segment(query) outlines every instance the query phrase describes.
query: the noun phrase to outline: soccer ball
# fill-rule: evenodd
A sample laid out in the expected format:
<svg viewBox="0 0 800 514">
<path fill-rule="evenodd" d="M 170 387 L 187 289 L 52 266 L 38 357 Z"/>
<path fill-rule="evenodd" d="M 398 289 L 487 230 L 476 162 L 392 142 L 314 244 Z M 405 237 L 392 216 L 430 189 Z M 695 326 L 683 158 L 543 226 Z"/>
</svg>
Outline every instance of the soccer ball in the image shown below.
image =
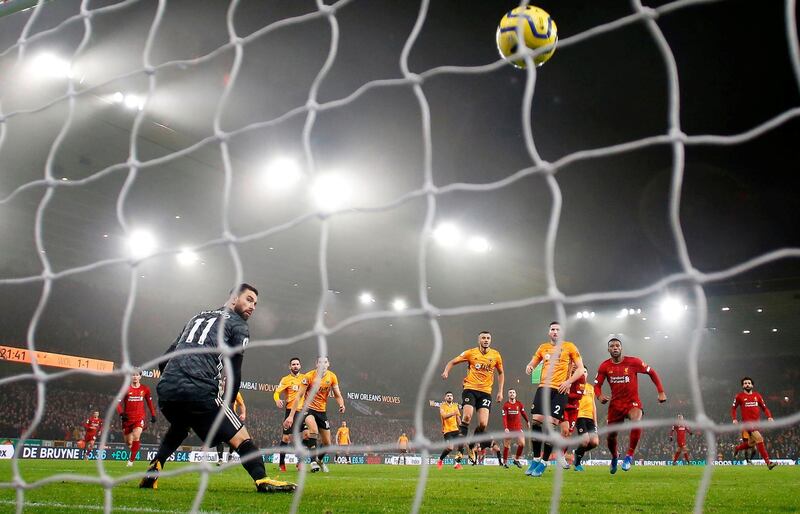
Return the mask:
<svg viewBox="0 0 800 514">
<path fill-rule="evenodd" d="M 518 27 L 520 27 L 525 44 L 530 50 L 536 50 L 545 47 L 550 47 L 546 51 L 533 57 L 534 64 L 538 67 L 544 64 L 554 54 L 558 38 L 556 23 L 547 12 L 538 7 L 529 5 L 524 7 L 517 7 L 505 15 L 499 23 L 496 34 L 497 47 L 501 56 L 517 68 L 526 68 L 526 63 L 524 59 L 510 60 L 509 57 L 518 51 Z"/>
<path fill-rule="evenodd" d="M 79 440 L 77 443 L 77 447 L 80 449 L 84 449 L 86 444 L 84 440 Z"/>
</svg>

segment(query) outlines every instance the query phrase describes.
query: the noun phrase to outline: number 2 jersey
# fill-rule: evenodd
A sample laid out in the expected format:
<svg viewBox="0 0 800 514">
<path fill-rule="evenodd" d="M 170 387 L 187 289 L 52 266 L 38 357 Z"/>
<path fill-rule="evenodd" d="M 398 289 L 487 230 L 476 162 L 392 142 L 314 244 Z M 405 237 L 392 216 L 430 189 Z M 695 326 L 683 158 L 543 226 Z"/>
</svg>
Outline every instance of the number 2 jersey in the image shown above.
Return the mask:
<svg viewBox="0 0 800 514">
<path fill-rule="evenodd" d="M 198 353 L 172 356 L 163 368 L 157 387 L 159 401 L 192 401 L 215 400 L 221 401 L 222 397 L 223 357 L 219 352 L 213 351 L 209 353 Z M 249 330 L 246 321 L 236 312 L 223 308 L 201 312 L 190 319 L 175 342 L 167 350 L 168 354 L 174 351 L 203 348 L 217 348 L 219 344 L 242 349 L 239 353 L 229 356 L 233 369 L 233 390 L 231 398 L 236 398 L 241 380 L 241 366 L 244 348 L 249 341 Z"/>
</svg>

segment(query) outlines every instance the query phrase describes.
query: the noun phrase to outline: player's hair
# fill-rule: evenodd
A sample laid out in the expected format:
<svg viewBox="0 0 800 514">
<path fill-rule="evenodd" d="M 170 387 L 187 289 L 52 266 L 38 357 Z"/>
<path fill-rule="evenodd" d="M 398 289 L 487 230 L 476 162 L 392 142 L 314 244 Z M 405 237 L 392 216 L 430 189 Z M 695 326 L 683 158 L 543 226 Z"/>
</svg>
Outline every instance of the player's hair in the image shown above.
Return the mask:
<svg viewBox="0 0 800 514">
<path fill-rule="evenodd" d="M 514 388 L 509 388 L 508 393 L 511 393 L 509 392 L 514 391 L 516 394 L 516 389 Z"/>
<path fill-rule="evenodd" d="M 300 358 L 298 357 L 292 357 L 289 361 L 290 364 L 293 362 L 291 361 L 298 360 L 298 362 L 302 362 Z"/>
<path fill-rule="evenodd" d="M 615 337 L 612 337 L 612 338 L 608 340 L 607 344 L 609 344 L 614 341 L 616 341 L 622 344 L 622 341 L 619 339 Z"/>
<path fill-rule="evenodd" d="M 240 295 L 246 291 L 251 291 L 258 296 L 259 294 L 258 290 L 250 284 L 246 283 L 241 283 L 237 288 L 231 289 L 230 294 L 233 295 L 235 291 L 236 296 Z"/>
<path fill-rule="evenodd" d="M 561 323 L 558 321 L 554 321 L 556 320 L 549 322 L 549 327 L 550 327 L 555 324 L 555 325 L 559 325 L 560 327 Z"/>
<path fill-rule="evenodd" d="M 740 383 L 743 385 L 745 380 L 749 380 L 754 386 L 754 382 L 752 378 L 748 376 L 746 376 L 742 378 Z"/>
<path fill-rule="evenodd" d="M 452 391 L 446 391 L 445 394 L 445 396 L 449 394 L 453 395 L 451 394 L 453 394 Z"/>
<path fill-rule="evenodd" d="M 484 330 L 478 333 L 479 336 L 483 334 L 487 334 L 491 335 L 491 332 L 487 330 Z"/>
<path fill-rule="evenodd" d="M 132 374 L 137 374 L 142 375 L 142 369 L 138 367 L 137 367 L 133 369 Z"/>
</svg>

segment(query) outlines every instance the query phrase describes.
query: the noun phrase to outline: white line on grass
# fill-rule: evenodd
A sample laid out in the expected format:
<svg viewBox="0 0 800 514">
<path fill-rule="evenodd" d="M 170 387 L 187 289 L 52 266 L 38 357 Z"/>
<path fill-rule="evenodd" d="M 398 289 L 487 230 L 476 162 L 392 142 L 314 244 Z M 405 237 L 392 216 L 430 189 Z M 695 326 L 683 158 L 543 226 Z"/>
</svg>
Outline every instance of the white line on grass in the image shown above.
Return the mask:
<svg viewBox="0 0 800 514">
<path fill-rule="evenodd" d="M 103 511 L 104 507 L 97 505 L 75 504 L 66 504 L 55 502 L 37 502 L 25 501 L 23 507 L 46 507 L 63 509 Z M 155 513 L 170 513 L 181 514 L 186 511 L 165 510 L 143 507 L 128 507 L 113 505 L 113 511 Z M 17 505 L 16 501 L 12 500 L 0 500 L 0 505 Z M 218 514 L 212 511 L 199 511 L 203 514 Z"/>
</svg>

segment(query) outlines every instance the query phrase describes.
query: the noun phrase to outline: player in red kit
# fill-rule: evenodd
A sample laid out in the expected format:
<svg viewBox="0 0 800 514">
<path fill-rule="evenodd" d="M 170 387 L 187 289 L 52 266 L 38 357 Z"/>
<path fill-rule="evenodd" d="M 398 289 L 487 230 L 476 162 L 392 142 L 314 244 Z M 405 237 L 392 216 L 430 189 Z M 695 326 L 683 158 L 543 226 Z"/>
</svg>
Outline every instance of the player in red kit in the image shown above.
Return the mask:
<svg viewBox="0 0 800 514">
<path fill-rule="evenodd" d="M 517 468 L 522 468 L 522 464 L 519 461 L 524 449 L 525 440 L 521 420 L 524 418 L 527 427 L 529 427 L 529 420 L 525 412 L 525 408 L 521 401 L 517 401 L 517 394 L 515 389 L 508 390 L 508 400 L 503 404 L 502 411 L 503 426 L 508 437 L 504 438 L 503 459 L 503 466 L 508 469 L 508 457 L 513 438 L 516 438 L 517 449 L 513 463 Z"/>
<path fill-rule="evenodd" d="M 88 460 L 89 453 L 93 447 L 95 443 L 98 431 L 101 429 L 103 421 L 99 416 L 99 411 L 93 411 L 90 417 L 85 421 L 83 425 L 85 429 L 84 439 L 83 439 L 85 446 L 84 460 Z"/>
<path fill-rule="evenodd" d="M 768 421 L 773 421 L 772 415 L 770 411 L 767 407 L 761 395 L 753 390 L 754 383 L 750 377 L 744 377 L 741 381 L 743 391 L 737 394 L 732 405 L 731 412 L 731 417 L 734 424 L 738 424 L 737 417 L 737 407 L 741 406 L 742 416 L 742 422 L 754 422 L 760 420 L 761 415 L 760 410 L 762 410 L 767 417 Z M 763 439 L 758 426 L 743 429 L 743 439 L 747 439 L 749 442 L 744 442 L 735 449 L 735 452 L 743 451 L 755 446 L 767 465 L 769 470 L 773 469 L 777 465 L 770 461 Z"/>
<path fill-rule="evenodd" d="M 603 382 L 607 379 L 611 389 L 611 396 L 608 411 L 607 425 L 622 424 L 626 418 L 632 421 L 637 421 L 642 418 L 643 412 L 638 390 L 638 374 L 648 374 L 656 387 L 658 394 L 658 402 L 663 403 L 667 399 L 661 382 L 656 372 L 639 358 L 622 355 L 622 342 L 618 338 L 613 338 L 608 341 L 608 350 L 611 358 L 600 364 L 594 386 L 596 396 L 604 405 L 610 400 L 602 392 Z M 630 437 L 629 448 L 623 461 L 622 466 L 623 471 L 628 471 L 632 466 L 634 452 L 642 433 L 642 429 L 636 428 L 630 431 Z M 611 474 L 616 473 L 618 460 L 617 441 L 618 432 L 614 431 L 608 434 L 608 447 L 612 455 L 610 469 Z"/>
<path fill-rule="evenodd" d="M 151 423 L 156 423 L 156 416 L 149 387 L 140 383 L 142 373 L 137 369 L 132 375 L 131 384 L 117 406 L 117 411 L 121 417 L 124 439 L 130 450 L 130 455 L 127 466 L 131 467 L 140 447 L 140 439 L 142 431 L 146 428 L 145 419 L 146 414 L 145 407 L 145 401 L 151 413 Z"/>
<path fill-rule="evenodd" d="M 678 416 L 678 423 L 672 426 L 670 433 L 670 441 L 673 441 L 673 434 L 677 445 L 677 449 L 671 464 L 676 465 L 681 453 L 683 453 L 686 464 L 690 464 L 686 440 L 686 435 L 692 435 L 691 430 L 683 423 L 684 417 L 680 413 Z"/>
</svg>

